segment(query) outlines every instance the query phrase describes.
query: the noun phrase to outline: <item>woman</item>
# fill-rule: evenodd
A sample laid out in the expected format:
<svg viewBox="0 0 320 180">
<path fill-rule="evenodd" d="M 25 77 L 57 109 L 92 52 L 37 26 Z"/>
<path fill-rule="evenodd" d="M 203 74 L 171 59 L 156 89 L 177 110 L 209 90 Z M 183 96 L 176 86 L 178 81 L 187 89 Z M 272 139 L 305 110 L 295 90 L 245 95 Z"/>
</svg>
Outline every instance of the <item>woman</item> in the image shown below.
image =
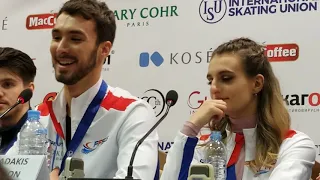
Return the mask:
<svg viewBox="0 0 320 180">
<path fill-rule="evenodd" d="M 198 140 L 197 135 L 202 127 L 209 123 L 211 130 L 217 130 L 221 131 L 223 140 L 226 144 L 227 152 L 227 179 L 248 180 L 254 179 L 295 180 L 308 180 L 311 175 L 312 167 L 315 161 L 316 155 L 316 151 L 314 143 L 308 136 L 301 132 L 295 131 L 290 129 L 290 117 L 282 99 L 279 83 L 273 72 L 272 68 L 264 52 L 264 47 L 249 39 L 245 38 L 241 38 L 232 40 L 221 45 L 214 51 L 209 65 L 207 77 L 210 88 L 211 100 L 205 101 L 201 107 L 191 116 L 190 120 L 186 122 L 183 128 L 176 137 L 174 143 L 167 156 L 167 160 L 162 174 L 161 179 L 166 180 L 178 180 L 187 179 L 190 163 L 196 163 L 203 162 L 204 154 L 204 147 L 196 148 Z"/>
</svg>

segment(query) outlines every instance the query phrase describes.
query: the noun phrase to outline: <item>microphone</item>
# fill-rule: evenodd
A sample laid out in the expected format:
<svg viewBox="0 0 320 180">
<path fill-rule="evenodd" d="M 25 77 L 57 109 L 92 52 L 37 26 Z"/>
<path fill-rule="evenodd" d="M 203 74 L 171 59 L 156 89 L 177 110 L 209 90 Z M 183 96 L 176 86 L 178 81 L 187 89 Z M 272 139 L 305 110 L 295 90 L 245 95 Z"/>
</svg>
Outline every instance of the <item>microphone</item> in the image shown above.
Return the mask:
<svg viewBox="0 0 320 180">
<path fill-rule="evenodd" d="M 68 157 L 66 160 L 65 164 L 65 168 L 63 172 L 59 178 L 59 180 L 67 180 L 75 178 L 84 178 L 85 174 L 84 173 L 84 164 L 83 160 L 78 158 Z"/>
<path fill-rule="evenodd" d="M 169 111 L 170 108 L 175 105 L 178 99 L 178 95 L 176 91 L 172 90 L 170 90 L 166 95 L 166 100 L 167 108 L 165 113 L 157 122 L 142 138 L 138 141 L 133 151 L 131 158 L 130 163 L 128 167 L 127 175 L 125 178 L 125 180 L 134 180 L 132 176 L 133 172 L 133 164 L 134 160 L 137 150 L 142 143 L 149 135 L 164 119 L 167 115 Z"/>
<path fill-rule="evenodd" d="M 189 169 L 189 173 L 188 180 L 212 180 L 214 177 L 214 170 L 212 165 L 210 164 L 194 164 L 196 165 L 192 165 Z"/>
<path fill-rule="evenodd" d="M 16 102 L 13 106 L 8 109 L 3 113 L 0 115 L 0 119 L 8 113 L 14 108 L 18 105 L 21 104 L 23 104 L 29 101 L 31 98 L 33 94 L 32 90 L 28 88 L 28 89 L 23 90 L 18 97 L 17 101 Z"/>
</svg>

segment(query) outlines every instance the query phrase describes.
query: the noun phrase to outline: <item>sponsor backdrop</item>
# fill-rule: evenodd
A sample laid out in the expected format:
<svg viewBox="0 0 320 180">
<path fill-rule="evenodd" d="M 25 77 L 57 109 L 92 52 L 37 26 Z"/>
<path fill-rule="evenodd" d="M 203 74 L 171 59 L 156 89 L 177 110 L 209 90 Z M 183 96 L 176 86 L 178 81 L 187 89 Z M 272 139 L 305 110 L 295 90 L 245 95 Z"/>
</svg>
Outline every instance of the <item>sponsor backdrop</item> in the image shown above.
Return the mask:
<svg viewBox="0 0 320 180">
<path fill-rule="evenodd" d="M 102 76 L 112 86 L 116 86 L 129 90 L 132 94 L 149 102 L 153 107 L 158 118 L 164 113 L 165 106 L 164 99 L 167 92 L 172 89 L 177 91 L 179 95 L 178 101 L 159 128 L 160 141 L 159 146 L 165 153 L 169 149 L 175 136 L 189 116 L 197 110 L 204 100 L 210 98 L 206 77 L 208 64 L 213 50 L 220 44 L 231 39 L 242 36 L 249 37 L 266 45 L 266 52 L 281 83 L 283 98 L 287 104 L 292 118 L 292 128 L 305 132 L 312 138 L 319 148 L 320 138 L 318 128 L 320 127 L 319 110 L 320 101 L 319 62 L 320 56 L 318 52 L 320 38 L 319 34 L 320 26 L 318 22 L 320 17 L 319 8 L 319 1 L 315 0 L 172 0 L 153 1 L 147 0 L 107 0 L 108 4 L 115 14 L 117 21 L 117 31 L 116 38 L 112 51 L 103 68 Z M 36 80 L 36 90 L 31 104 L 36 105 L 44 100 L 53 97 L 63 86 L 55 81 L 49 50 L 51 38 L 51 29 L 54 24 L 57 11 L 65 0 L 53 0 L 16 0 L 14 1 L 0 1 L 0 46 L 9 46 L 17 48 L 29 54 L 33 59 L 38 69 Z"/>
</svg>

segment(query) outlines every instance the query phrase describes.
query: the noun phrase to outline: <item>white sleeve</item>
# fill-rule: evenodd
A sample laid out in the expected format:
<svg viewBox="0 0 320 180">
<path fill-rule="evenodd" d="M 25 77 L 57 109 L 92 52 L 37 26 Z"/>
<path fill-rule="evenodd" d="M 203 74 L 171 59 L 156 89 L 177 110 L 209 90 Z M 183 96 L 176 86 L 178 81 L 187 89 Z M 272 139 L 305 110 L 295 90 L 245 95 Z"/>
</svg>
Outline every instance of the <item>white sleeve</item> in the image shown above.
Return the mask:
<svg viewBox="0 0 320 180">
<path fill-rule="evenodd" d="M 123 178 L 126 176 L 128 167 L 132 153 L 137 143 L 147 132 L 156 122 L 155 114 L 154 111 L 149 104 L 144 103 L 140 103 L 134 107 L 125 117 L 119 117 L 121 118 L 125 118 L 124 122 L 118 132 L 118 139 L 119 153 L 117 159 L 117 163 L 118 169 L 116 173 L 114 178 Z M 133 177 L 144 180 L 153 180 L 155 176 L 157 168 L 158 158 L 158 134 L 156 128 L 144 141 L 139 147 L 136 153 L 133 165 Z"/>
<path fill-rule="evenodd" d="M 166 159 L 166 163 L 164 166 L 161 177 L 161 180 L 187 180 L 190 164 L 197 163 L 199 163 L 200 160 L 195 157 L 194 158 L 195 152 L 195 148 L 197 144 L 198 140 L 198 138 L 192 138 L 185 135 L 179 131 L 176 137 L 175 138 L 173 146 L 172 146 L 168 152 Z"/>
<path fill-rule="evenodd" d="M 309 180 L 311 176 L 312 172 L 312 168 L 315 162 L 316 156 L 316 150 L 314 142 L 306 135 L 300 132 L 296 134 L 291 138 L 285 140 L 281 145 L 280 149 L 284 149 L 281 153 L 281 150 L 275 168 L 272 172 L 270 176 L 269 180 L 288 179 L 293 180 Z"/>
</svg>

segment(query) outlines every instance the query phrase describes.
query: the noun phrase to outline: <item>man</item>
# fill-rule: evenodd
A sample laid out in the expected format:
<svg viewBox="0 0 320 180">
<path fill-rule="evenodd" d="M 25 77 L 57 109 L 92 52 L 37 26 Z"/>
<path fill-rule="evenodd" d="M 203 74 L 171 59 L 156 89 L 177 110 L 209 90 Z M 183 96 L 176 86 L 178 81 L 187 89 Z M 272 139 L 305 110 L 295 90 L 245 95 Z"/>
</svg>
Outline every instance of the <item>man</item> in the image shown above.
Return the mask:
<svg viewBox="0 0 320 180">
<path fill-rule="evenodd" d="M 36 73 L 36 68 L 32 59 L 28 55 L 21 51 L 13 48 L 5 47 L 1 47 L 0 50 L 0 114 L 4 113 L 6 110 L 15 104 L 20 94 L 24 89 L 29 88 L 34 91 L 34 80 Z M 0 120 L 0 135 L 1 139 L 0 154 L 6 154 L 13 145 L 18 137 L 17 136 L 21 128 L 27 119 L 27 112 L 30 108 L 30 103 L 25 103 L 17 106 L 13 109 Z"/>
<path fill-rule="evenodd" d="M 105 3 L 94 0 L 70 0 L 65 3 L 58 13 L 56 23 L 52 30 L 52 40 L 50 49 L 56 80 L 64 84 L 63 90 L 57 94 L 53 101 L 48 101 L 38 107 L 42 116 L 49 119 L 48 134 L 50 145 L 49 150 L 51 158 L 50 166 L 52 170 L 51 179 L 57 178 L 63 172 L 66 156 L 80 158 L 84 161 L 85 176 L 91 178 L 125 178 L 132 152 L 137 142 L 155 123 L 155 114 L 149 104 L 133 96 L 127 91 L 109 86 L 101 77 L 101 72 L 104 61 L 109 54 L 115 37 L 116 24 L 114 14 Z M 150 180 L 156 176 L 158 151 L 157 146 L 158 136 L 156 130 L 141 144 L 135 158 L 133 172 L 134 178 Z"/>
</svg>

